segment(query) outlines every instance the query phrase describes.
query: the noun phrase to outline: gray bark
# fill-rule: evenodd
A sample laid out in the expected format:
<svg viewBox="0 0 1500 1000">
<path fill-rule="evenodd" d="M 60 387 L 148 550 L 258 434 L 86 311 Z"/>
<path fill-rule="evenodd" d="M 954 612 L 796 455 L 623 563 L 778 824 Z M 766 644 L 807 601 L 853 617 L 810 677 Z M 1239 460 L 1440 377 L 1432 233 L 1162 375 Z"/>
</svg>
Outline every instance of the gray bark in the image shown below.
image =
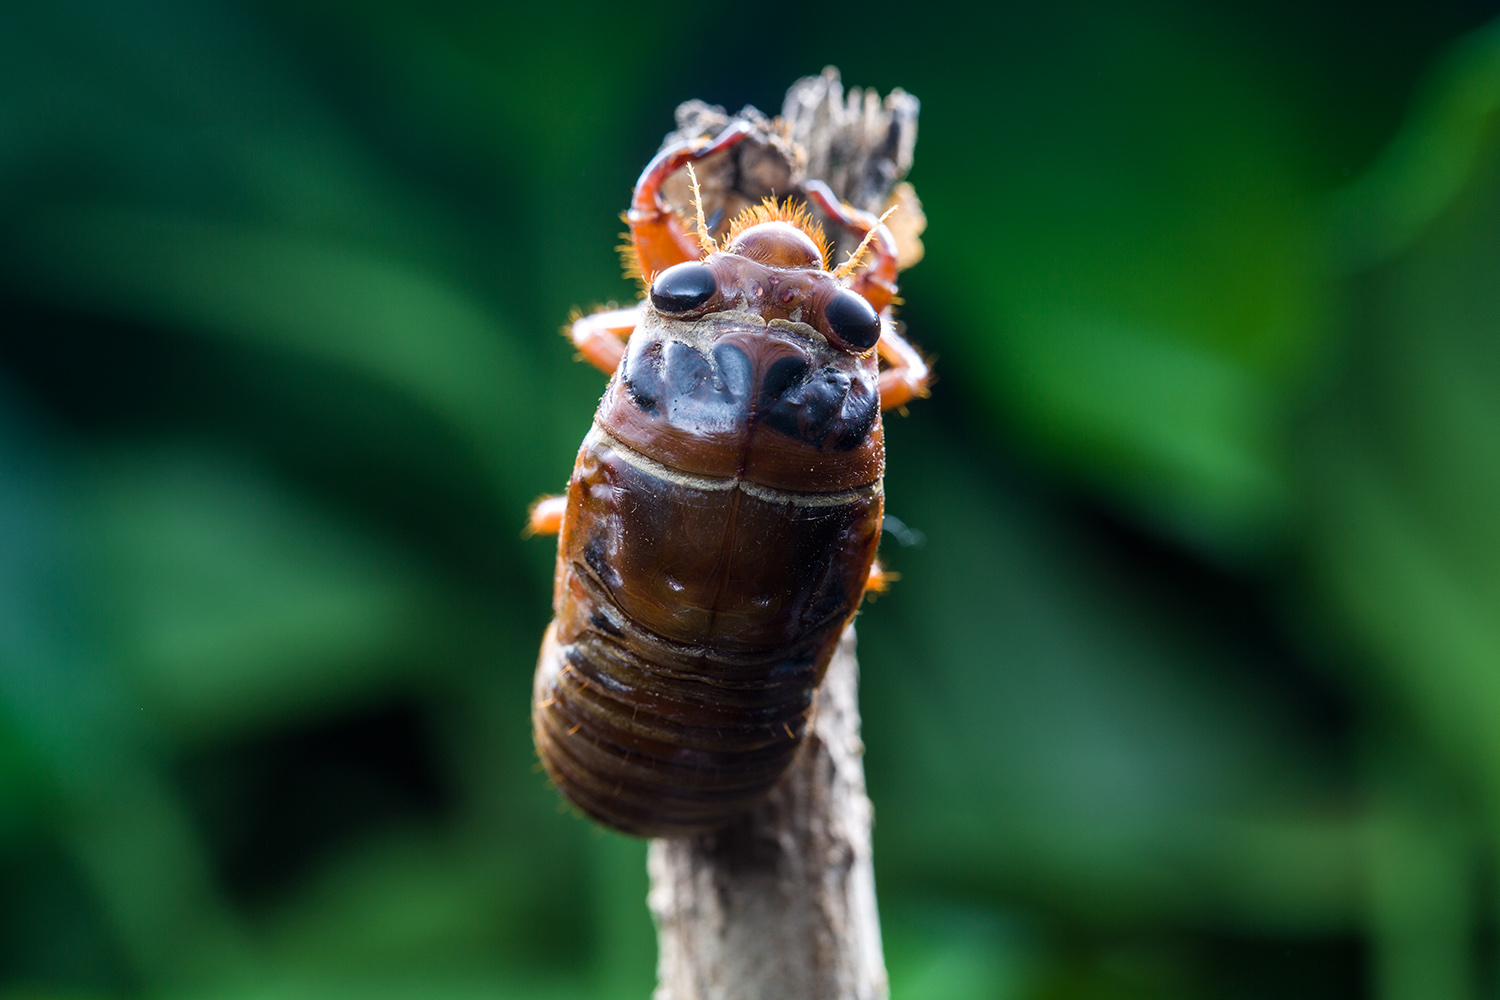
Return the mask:
<svg viewBox="0 0 1500 1000">
<path fill-rule="evenodd" d="M 871 845 L 872 807 L 865 790 L 857 697 L 858 673 L 852 626 L 845 633 L 817 693 L 815 717 L 804 747 L 788 775 L 762 804 L 727 828 L 695 837 L 653 840 L 648 851 L 649 905 L 659 933 L 658 1000 L 881 1000 L 888 996 L 875 893 Z M 742 205 L 791 191 L 807 176 L 823 179 L 844 201 L 871 212 L 882 209 L 911 165 L 918 103 L 898 89 L 882 101 L 872 91 L 843 90 L 837 71 L 831 68 L 790 88 L 778 123 L 749 108 L 737 115 L 757 124 L 757 133 L 717 163 L 706 161 L 698 168 L 706 213 L 721 226 Z M 729 119 L 721 109 L 690 101 L 678 109 L 678 129 L 668 140 L 717 133 Z M 667 185 L 666 198 L 687 218 L 686 187 Z M 920 209 L 909 195 L 917 223 L 908 227 L 913 242 L 920 227 Z"/>
<path fill-rule="evenodd" d="M 695 837 L 652 840 L 647 858 L 651 884 L 648 902 L 660 935 L 656 1000 L 878 1000 L 888 995 L 878 919 L 871 848 L 872 807 L 865 790 L 857 701 L 857 667 L 852 627 L 845 634 L 820 688 L 812 731 L 790 773 L 758 808 L 726 829 Z"/>
</svg>

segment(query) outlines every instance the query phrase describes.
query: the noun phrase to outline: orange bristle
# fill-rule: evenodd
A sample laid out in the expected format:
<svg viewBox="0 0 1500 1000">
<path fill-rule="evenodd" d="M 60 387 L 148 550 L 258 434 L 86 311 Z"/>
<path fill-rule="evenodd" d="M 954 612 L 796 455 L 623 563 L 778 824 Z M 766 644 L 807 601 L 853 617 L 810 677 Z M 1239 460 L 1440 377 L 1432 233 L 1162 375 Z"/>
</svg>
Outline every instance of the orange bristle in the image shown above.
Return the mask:
<svg viewBox="0 0 1500 1000">
<path fill-rule="evenodd" d="M 648 279 L 641 266 L 639 255 L 634 244 L 632 233 L 628 230 L 620 235 L 622 242 L 615 248 L 620 255 L 623 269 L 626 277 L 636 281 L 644 288 L 649 284 Z M 622 221 L 629 222 L 628 216 L 621 214 Z"/>
<path fill-rule="evenodd" d="M 725 246 L 731 245 L 741 233 L 752 226 L 769 222 L 783 222 L 794 226 L 809 236 L 818 247 L 826 270 L 831 250 L 822 226 L 812 219 L 804 205 L 795 203 L 790 199 L 780 202 L 768 197 L 758 204 L 752 205 L 743 210 L 731 223 L 723 241 Z"/>
</svg>

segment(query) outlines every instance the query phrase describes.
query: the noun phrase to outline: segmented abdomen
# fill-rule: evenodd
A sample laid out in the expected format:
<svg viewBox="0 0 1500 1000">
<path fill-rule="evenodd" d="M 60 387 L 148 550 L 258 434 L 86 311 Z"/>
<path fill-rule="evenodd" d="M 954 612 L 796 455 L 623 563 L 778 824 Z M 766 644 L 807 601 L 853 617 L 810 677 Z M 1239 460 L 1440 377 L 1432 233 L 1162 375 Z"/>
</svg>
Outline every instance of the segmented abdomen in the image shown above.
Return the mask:
<svg viewBox="0 0 1500 1000">
<path fill-rule="evenodd" d="M 617 829 L 642 836 L 683 835 L 721 825 L 764 795 L 790 765 L 809 725 L 814 693 L 842 631 L 860 602 L 878 541 L 882 510 L 883 445 L 874 360 L 839 357 L 795 330 L 749 325 L 741 314 L 668 329 L 649 318 L 636 332 L 576 461 L 559 546 L 552 625 L 543 646 L 534 689 L 533 726 L 541 761 L 557 786 L 585 813 Z"/>
</svg>

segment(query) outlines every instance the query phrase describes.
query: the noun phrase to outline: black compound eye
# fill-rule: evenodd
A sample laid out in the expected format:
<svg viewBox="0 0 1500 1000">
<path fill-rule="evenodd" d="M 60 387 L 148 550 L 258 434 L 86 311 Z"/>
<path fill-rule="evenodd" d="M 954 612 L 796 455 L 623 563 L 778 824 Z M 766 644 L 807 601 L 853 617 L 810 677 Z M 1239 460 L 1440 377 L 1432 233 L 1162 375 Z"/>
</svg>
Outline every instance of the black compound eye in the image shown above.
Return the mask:
<svg viewBox="0 0 1500 1000">
<path fill-rule="evenodd" d="M 716 292 L 717 286 L 711 269 L 703 263 L 691 261 L 675 265 L 659 273 L 651 285 L 649 294 L 653 306 L 662 313 L 678 314 L 685 313 L 704 305 Z"/>
<path fill-rule="evenodd" d="M 856 351 L 862 352 L 874 347 L 879 338 L 881 330 L 879 316 L 864 297 L 848 289 L 840 289 L 823 312 L 833 334 Z"/>
</svg>

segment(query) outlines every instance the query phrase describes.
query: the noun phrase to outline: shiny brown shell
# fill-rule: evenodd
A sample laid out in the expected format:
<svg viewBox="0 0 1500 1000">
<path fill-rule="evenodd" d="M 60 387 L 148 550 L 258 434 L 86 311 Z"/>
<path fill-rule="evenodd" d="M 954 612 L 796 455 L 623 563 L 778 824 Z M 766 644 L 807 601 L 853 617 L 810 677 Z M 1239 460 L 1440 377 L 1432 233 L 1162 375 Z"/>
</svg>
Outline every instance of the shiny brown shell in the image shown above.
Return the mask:
<svg viewBox="0 0 1500 1000">
<path fill-rule="evenodd" d="M 876 355 L 842 346 L 827 320 L 828 303 L 851 293 L 824 267 L 821 250 L 792 224 L 773 221 L 750 225 L 726 249 L 685 267 L 707 267 L 714 293 L 681 314 L 665 313 L 648 300 L 577 457 L 559 541 L 552 624 L 545 638 L 535 680 L 533 723 L 538 752 L 550 778 L 579 809 L 608 826 L 643 837 L 689 834 L 721 825 L 760 799 L 786 771 L 808 730 L 815 691 L 841 633 L 859 606 L 876 551 L 882 516 L 883 441 Z"/>
</svg>

